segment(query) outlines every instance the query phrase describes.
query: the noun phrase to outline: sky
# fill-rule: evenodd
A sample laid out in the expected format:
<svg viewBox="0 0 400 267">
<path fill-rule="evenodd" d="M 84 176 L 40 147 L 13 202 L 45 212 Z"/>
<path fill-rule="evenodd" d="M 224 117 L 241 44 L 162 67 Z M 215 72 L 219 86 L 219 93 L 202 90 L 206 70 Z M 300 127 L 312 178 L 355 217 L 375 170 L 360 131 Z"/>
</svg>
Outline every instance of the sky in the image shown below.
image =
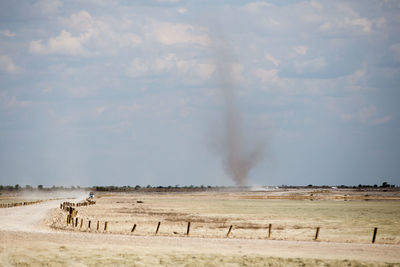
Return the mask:
<svg viewBox="0 0 400 267">
<path fill-rule="evenodd" d="M 400 185 L 400 2 L 395 0 L 325 1 L 246 1 L 140 0 L 134 1 L 72 0 L 6 1 L 0 1 L 0 184 L 84 186 L 99 185 L 182 185 L 234 185 L 219 148 L 224 142 L 224 104 L 219 65 L 228 70 L 241 131 L 244 143 L 259 147 L 263 154 L 249 169 L 246 185 L 337 185 L 380 184 L 385 182 Z M 221 52 L 229 55 L 221 58 Z"/>
</svg>

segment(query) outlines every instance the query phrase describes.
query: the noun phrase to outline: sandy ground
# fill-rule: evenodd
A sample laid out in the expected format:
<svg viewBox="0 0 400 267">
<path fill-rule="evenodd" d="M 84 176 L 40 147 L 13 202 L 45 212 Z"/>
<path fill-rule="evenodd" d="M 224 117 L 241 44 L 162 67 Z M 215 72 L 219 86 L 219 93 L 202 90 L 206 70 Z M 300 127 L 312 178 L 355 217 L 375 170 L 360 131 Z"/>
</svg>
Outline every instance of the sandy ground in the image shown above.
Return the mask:
<svg viewBox="0 0 400 267">
<path fill-rule="evenodd" d="M 135 236 L 116 234 L 100 234 L 83 232 L 58 231 L 47 227 L 49 218 L 56 211 L 60 201 L 50 201 L 39 204 L 5 209 L 0 209 L 0 265 L 5 266 L 49 265 L 56 266 L 90 266 L 99 265 L 166 266 L 261 266 L 400 266 L 400 244 L 373 244 L 322 242 L 289 241 L 257 239 L 180 237 L 168 236 Z"/>
</svg>

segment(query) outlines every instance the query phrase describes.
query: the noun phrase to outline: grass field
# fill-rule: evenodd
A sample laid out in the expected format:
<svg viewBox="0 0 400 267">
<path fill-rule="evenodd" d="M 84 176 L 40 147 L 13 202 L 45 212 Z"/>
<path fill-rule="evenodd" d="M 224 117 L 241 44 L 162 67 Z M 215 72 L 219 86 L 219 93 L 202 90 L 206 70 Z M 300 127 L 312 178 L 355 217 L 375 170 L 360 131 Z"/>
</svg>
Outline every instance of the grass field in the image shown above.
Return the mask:
<svg viewBox="0 0 400 267">
<path fill-rule="evenodd" d="M 108 233 L 131 234 L 132 224 L 138 224 L 133 235 L 154 235 L 157 223 L 161 221 L 161 226 L 158 234 L 166 236 L 184 236 L 186 232 L 187 222 L 191 222 L 190 235 L 194 237 L 224 237 L 230 225 L 234 225 L 230 237 L 239 238 L 261 239 L 266 238 L 268 225 L 272 224 L 272 239 L 287 240 L 314 240 L 316 226 L 321 228 L 318 240 L 333 242 L 352 242 L 367 243 L 371 242 L 373 228 L 378 227 L 377 243 L 394 244 L 400 244 L 400 201 L 366 201 L 302 200 L 268 199 L 253 197 L 252 193 L 243 194 L 227 193 L 209 193 L 205 194 L 116 194 L 100 195 L 97 199 L 97 205 L 79 208 L 78 217 L 83 219 L 85 223 L 82 228 L 74 228 L 66 225 L 65 213 L 57 211 L 51 226 L 57 228 L 68 229 L 76 231 L 88 231 L 86 222 L 92 220 L 92 232 L 98 220 L 102 230 L 104 221 L 108 221 Z"/>
</svg>

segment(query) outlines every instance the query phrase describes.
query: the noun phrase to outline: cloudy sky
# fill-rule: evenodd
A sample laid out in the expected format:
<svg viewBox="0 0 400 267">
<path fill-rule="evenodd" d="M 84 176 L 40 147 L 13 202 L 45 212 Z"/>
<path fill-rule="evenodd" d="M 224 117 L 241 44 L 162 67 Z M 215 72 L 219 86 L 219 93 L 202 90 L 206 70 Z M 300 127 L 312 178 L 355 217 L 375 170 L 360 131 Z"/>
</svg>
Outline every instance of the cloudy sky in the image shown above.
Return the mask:
<svg viewBox="0 0 400 267">
<path fill-rule="evenodd" d="M 224 106 L 218 64 L 228 67 L 241 122 L 242 135 L 249 144 L 257 139 L 263 148 L 263 156 L 250 171 L 248 181 L 249 185 L 314 184 L 324 185 L 400 183 L 400 2 L 395 0 L 325 1 L 246 1 L 140 0 L 134 1 L 70 0 L 10 1 L 0 2 L 0 184 L 61 185 L 234 185 L 224 167 L 223 158 L 216 148 L 223 138 L 220 127 L 223 123 Z M 220 58 L 221 50 L 230 56 Z"/>
</svg>

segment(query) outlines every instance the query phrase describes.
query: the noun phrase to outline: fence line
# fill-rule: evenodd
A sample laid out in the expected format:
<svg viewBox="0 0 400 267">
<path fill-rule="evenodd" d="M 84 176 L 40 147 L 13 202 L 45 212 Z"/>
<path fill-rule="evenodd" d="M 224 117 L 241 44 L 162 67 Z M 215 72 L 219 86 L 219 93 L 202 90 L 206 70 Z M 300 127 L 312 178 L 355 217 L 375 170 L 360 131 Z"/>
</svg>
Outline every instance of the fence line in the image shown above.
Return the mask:
<svg viewBox="0 0 400 267">
<path fill-rule="evenodd" d="M 36 201 L 30 201 L 20 202 L 12 203 L 0 204 L 0 208 L 8 208 L 20 206 L 31 205 L 43 202 L 44 201 L 46 200 L 38 200 Z"/>
<path fill-rule="evenodd" d="M 72 226 L 72 228 L 78 228 L 78 218 L 76 217 L 74 223 L 74 220 L 70 213 L 67 216 L 67 227 L 70 223 Z M 272 224 L 269 224 L 267 228 L 265 228 L 267 232 L 265 239 L 271 239 L 272 228 Z M 378 228 L 374 226 L 373 230 L 372 241 L 371 243 L 375 243 L 377 236 L 377 232 Z M 314 241 L 318 241 L 318 239 L 321 227 L 316 227 L 315 230 L 316 230 L 315 235 L 313 239 Z M 228 231 L 224 237 L 228 238 L 232 232 L 234 225 L 230 225 Z M 161 224 L 160 220 L 157 224 L 156 229 L 154 235 L 157 235 L 159 232 Z M 187 222 L 187 230 L 185 235 L 188 236 L 190 232 L 191 222 Z M 91 220 L 87 219 L 88 222 L 86 230 L 92 231 L 91 224 Z M 104 221 L 104 232 L 107 232 L 108 228 L 108 221 Z M 81 230 L 84 223 L 84 219 L 80 217 L 80 228 Z M 97 220 L 97 224 L 96 231 L 100 231 L 100 222 L 101 221 Z M 131 229 L 130 231 L 132 234 L 135 230 L 137 226 L 136 222 Z"/>
</svg>

